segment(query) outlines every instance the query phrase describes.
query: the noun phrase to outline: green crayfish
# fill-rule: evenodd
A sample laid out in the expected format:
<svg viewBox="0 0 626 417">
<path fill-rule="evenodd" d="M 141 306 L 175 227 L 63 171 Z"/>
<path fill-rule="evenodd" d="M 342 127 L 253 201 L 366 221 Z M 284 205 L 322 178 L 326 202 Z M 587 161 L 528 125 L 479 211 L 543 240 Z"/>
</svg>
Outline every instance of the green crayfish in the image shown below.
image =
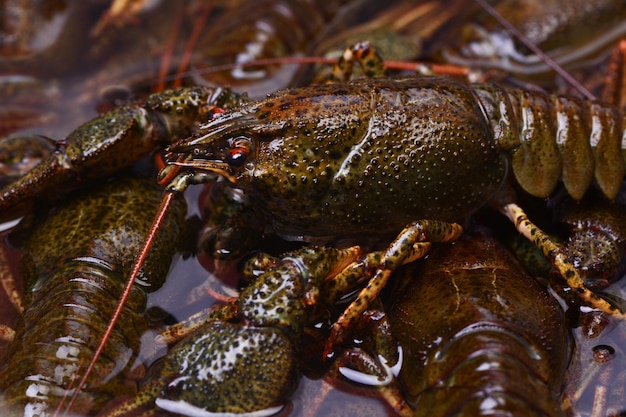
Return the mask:
<svg viewBox="0 0 626 417">
<path fill-rule="evenodd" d="M 160 177 L 170 176 L 169 191 L 181 191 L 198 180 L 198 173 L 216 173 L 245 194 L 257 221 L 264 229 L 288 239 L 328 244 L 345 237 L 361 244 L 397 236 L 387 249 L 367 288 L 340 319 L 328 345 L 342 339 L 341 331 L 349 326 L 381 289 L 395 268 L 416 258 L 417 248 L 429 241 L 449 241 L 458 238 L 462 227 L 449 221 L 461 220 L 489 201 L 511 219 L 519 230 L 541 249 L 571 286 L 589 304 L 615 314 L 615 308 L 585 287 L 584 282 L 561 248 L 532 223 L 508 193 L 500 193 L 510 170 L 524 190 L 535 196 L 548 197 L 560 181 L 575 199 L 581 198 L 594 181 L 609 199 L 617 195 L 626 171 L 622 149 L 622 119 L 618 110 L 608 105 L 485 84 L 468 84 L 444 77 L 417 77 L 402 79 L 376 78 L 280 91 L 263 100 L 240 105 L 206 123 L 193 136 L 168 147 L 167 165 Z"/>
</svg>

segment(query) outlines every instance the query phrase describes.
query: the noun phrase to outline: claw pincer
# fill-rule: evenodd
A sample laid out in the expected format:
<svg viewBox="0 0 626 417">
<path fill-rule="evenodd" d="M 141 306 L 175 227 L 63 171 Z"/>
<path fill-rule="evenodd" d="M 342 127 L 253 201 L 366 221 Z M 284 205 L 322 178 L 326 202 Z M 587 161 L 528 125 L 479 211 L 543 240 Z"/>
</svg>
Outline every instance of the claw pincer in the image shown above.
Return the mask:
<svg viewBox="0 0 626 417">
<path fill-rule="evenodd" d="M 144 386 L 138 395 L 113 409 L 105 417 L 131 416 L 158 409 L 185 415 L 203 415 L 251 413 L 258 416 L 273 415 L 282 409 L 288 396 L 294 389 L 298 376 L 296 350 L 305 326 L 312 318 L 314 296 L 326 280 L 334 278 L 338 271 L 354 260 L 359 254 L 357 246 L 342 250 L 317 247 L 308 247 L 284 255 L 280 258 L 269 259 L 260 271 L 253 265 L 245 269 L 253 282 L 243 290 L 233 304 L 214 311 L 206 317 L 206 323 L 172 348 L 159 366 L 157 376 Z"/>
<path fill-rule="evenodd" d="M 58 142 L 54 151 L 26 174 L 0 191 L 0 212 L 5 212 L 21 203 L 34 198 L 59 187 L 66 188 L 109 177 L 132 165 L 158 147 L 171 143 L 179 138 L 188 136 L 199 123 L 206 120 L 208 114 L 214 106 L 226 106 L 235 100 L 235 96 L 227 90 L 219 88 L 199 87 L 187 87 L 151 95 L 144 101 L 138 101 L 118 107 L 84 124 L 71 133 L 66 139 Z"/>
</svg>

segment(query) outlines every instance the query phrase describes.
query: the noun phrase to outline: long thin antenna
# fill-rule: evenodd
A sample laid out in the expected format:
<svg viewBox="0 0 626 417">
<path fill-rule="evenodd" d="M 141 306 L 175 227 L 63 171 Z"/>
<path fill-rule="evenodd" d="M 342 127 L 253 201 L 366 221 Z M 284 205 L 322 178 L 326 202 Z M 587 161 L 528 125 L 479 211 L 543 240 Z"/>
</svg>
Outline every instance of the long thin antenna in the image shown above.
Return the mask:
<svg viewBox="0 0 626 417">
<path fill-rule="evenodd" d="M 71 409 L 80 392 L 94 368 L 98 359 L 101 355 L 108 340 L 128 298 L 136 278 L 152 245 L 157 232 L 161 226 L 176 193 L 170 192 L 166 192 L 158 209 L 140 250 L 135 258 L 130 274 L 127 280 L 123 291 L 119 299 L 115 310 L 102 336 L 99 344 L 93 355 L 91 360 L 78 384 L 74 389 L 74 392 L 67 406 L 67 410 Z M 63 400 L 58 407 L 53 417 L 57 417 L 60 410 L 63 406 Z"/>
</svg>

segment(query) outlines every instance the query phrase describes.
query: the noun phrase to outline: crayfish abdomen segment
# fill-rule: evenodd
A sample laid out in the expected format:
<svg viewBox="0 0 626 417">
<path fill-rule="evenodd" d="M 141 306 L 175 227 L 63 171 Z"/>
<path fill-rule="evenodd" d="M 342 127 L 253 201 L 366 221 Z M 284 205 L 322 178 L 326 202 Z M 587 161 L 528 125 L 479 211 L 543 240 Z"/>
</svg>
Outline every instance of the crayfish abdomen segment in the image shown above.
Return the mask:
<svg viewBox="0 0 626 417">
<path fill-rule="evenodd" d="M 27 410 L 38 410 L 43 415 L 51 415 L 55 408 L 64 402 L 92 357 L 123 289 L 124 280 L 130 272 L 133 256 L 139 250 L 161 198 L 161 191 L 150 179 L 125 176 L 74 195 L 71 199 L 57 206 L 55 211 L 32 231 L 25 246 L 24 273 L 28 289 L 23 320 L 18 328 L 5 365 L 0 370 L 0 390 L 3 394 L 0 409 L 2 415 L 28 415 Z M 147 293 L 157 290 L 164 281 L 172 259 L 186 231 L 184 219 L 186 213 L 184 201 L 175 202 L 165 221 L 165 226 L 148 255 L 122 314 L 83 392 L 78 397 L 71 411 L 77 413 L 95 412 L 111 398 L 130 391 L 126 379 L 134 368 L 139 351 L 141 334 L 148 328 L 148 319 L 145 315 Z"/>
<path fill-rule="evenodd" d="M 390 321 L 394 334 L 407 354 L 399 377 L 406 392 L 407 400 L 416 411 L 415 416 L 505 415 L 528 416 L 564 416 L 559 402 L 570 355 L 569 335 L 562 311 L 556 301 L 535 281 L 523 272 L 510 254 L 489 237 L 470 235 L 448 247 L 438 247 L 424 264 L 424 270 L 415 270 L 415 264 L 400 271 L 404 285 L 399 288 L 389 310 Z"/>
<path fill-rule="evenodd" d="M 625 173 L 625 160 L 622 141 L 624 128 L 623 117 L 615 107 L 599 103 L 515 89 L 510 90 L 491 84 L 479 84 L 474 88 L 495 133 L 496 139 L 502 149 L 511 153 L 512 169 L 519 184 L 533 196 L 548 198 L 561 178 L 570 196 L 580 200 L 594 179 L 605 195 L 612 199 L 617 195 Z"/>
</svg>

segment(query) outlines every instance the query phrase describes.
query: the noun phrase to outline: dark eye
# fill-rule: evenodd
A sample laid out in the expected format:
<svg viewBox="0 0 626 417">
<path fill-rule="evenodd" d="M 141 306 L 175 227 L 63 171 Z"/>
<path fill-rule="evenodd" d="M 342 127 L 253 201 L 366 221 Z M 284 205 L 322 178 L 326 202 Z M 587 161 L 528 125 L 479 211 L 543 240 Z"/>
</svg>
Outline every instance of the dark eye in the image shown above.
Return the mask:
<svg viewBox="0 0 626 417">
<path fill-rule="evenodd" d="M 250 152 L 251 144 L 249 139 L 244 137 L 240 137 L 232 140 L 230 147 L 226 155 L 226 162 L 231 166 L 236 167 L 240 167 L 245 163 Z"/>
</svg>

